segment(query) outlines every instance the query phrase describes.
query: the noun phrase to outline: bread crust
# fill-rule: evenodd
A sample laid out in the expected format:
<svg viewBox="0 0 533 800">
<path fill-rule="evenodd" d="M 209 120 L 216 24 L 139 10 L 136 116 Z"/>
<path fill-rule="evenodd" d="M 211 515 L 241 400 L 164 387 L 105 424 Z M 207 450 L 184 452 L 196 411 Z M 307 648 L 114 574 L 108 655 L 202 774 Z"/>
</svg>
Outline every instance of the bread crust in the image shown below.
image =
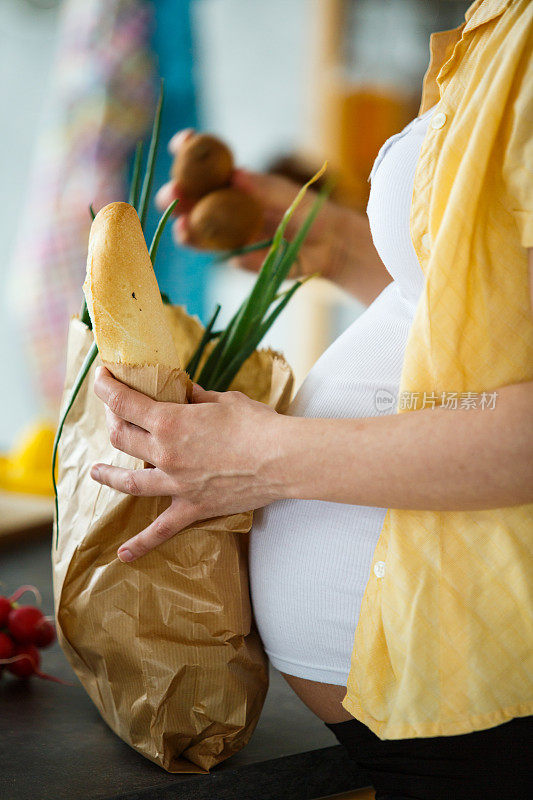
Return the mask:
<svg viewBox="0 0 533 800">
<path fill-rule="evenodd" d="M 101 209 L 93 221 L 89 239 L 86 280 L 83 287 L 97 345 L 103 362 L 132 365 L 157 365 L 180 370 L 179 359 L 174 345 L 157 282 L 137 213 L 132 206 L 124 202 L 114 202 Z"/>
</svg>

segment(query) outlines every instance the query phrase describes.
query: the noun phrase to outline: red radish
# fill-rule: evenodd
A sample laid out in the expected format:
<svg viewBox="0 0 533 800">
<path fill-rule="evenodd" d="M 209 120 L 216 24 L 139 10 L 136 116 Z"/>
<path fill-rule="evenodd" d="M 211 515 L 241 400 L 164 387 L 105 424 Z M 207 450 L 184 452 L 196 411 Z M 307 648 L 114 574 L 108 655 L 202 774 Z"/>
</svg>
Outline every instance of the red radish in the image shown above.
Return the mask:
<svg viewBox="0 0 533 800">
<path fill-rule="evenodd" d="M 13 641 L 10 636 L 6 633 L 0 631 L 0 659 L 8 659 L 12 657 L 15 649 L 15 645 Z"/>
<path fill-rule="evenodd" d="M 40 662 L 40 657 L 37 648 L 31 644 L 16 644 L 13 656 L 9 658 L 0 660 L 0 664 L 5 664 L 6 668 L 14 675 L 21 678 L 26 678 L 35 675 L 40 678 L 45 679 L 66 685 L 72 685 L 60 679 L 50 675 L 40 672 L 39 668 Z"/>
<path fill-rule="evenodd" d="M 28 644 L 19 644 L 15 646 L 15 651 L 12 658 L 6 664 L 7 670 L 18 677 L 28 677 L 33 674 L 37 673 L 40 661 L 38 650 L 34 645 Z"/>
<path fill-rule="evenodd" d="M 12 609 L 12 605 L 10 599 L 4 596 L 0 596 L 0 628 L 7 626 L 8 618 L 9 614 Z"/>
<path fill-rule="evenodd" d="M 54 626 L 48 619 L 44 618 L 37 624 L 32 641 L 33 644 L 40 648 L 45 648 L 54 642 L 56 638 L 56 634 Z"/>
<path fill-rule="evenodd" d="M 37 608 L 33 606 L 21 606 L 11 610 L 8 619 L 8 629 L 15 641 L 21 644 L 31 644 L 34 640 L 36 628 L 41 623 L 44 618 L 43 613 Z"/>
</svg>

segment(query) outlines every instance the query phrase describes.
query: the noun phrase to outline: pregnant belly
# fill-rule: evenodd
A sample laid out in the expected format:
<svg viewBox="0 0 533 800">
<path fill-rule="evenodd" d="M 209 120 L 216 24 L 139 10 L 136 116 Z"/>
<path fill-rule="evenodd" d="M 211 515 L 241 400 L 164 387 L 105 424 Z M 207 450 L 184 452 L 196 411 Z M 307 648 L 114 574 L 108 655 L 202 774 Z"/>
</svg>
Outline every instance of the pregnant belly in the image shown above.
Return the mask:
<svg viewBox="0 0 533 800">
<path fill-rule="evenodd" d="M 250 540 L 250 591 L 257 626 L 270 661 L 286 678 L 305 703 L 319 715 L 336 715 L 339 722 L 346 713 L 340 705 L 345 693 L 356 626 L 374 552 L 387 509 L 296 499 L 277 502 L 256 512 Z M 343 418 L 362 417 L 395 412 L 395 403 L 384 407 L 376 402 L 377 391 L 387 392 L 395 399 L 399 385 L 404 351 L 414 308 L 404 300 L 395 285 L 391 284 L 359 319 L 329 348 L 312 370 L 291 407 L 290 413 L 304 417 Z"/>
<path fill-rule="evenodd" d="M 371 508 L 313 501 L 292 500 L 275 503 L 256 512 L 250 540 L 249 557 L 250 590 L 257 627 L 267 653 L 272 663 L 280 672 L 310 681 L 346 687 L 356 626 L 374 551 L 387 509 Z"/>
</svg>

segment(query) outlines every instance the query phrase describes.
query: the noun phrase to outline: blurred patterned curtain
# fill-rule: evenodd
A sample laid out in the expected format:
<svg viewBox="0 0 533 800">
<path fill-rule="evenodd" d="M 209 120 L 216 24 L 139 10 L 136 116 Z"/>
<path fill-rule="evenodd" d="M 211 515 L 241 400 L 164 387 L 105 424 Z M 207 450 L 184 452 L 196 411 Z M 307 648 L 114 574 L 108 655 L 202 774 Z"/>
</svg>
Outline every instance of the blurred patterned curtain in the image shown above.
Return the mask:
<svg viewBox="0 0 533 800">
<path fill-rule="evenodd" d="M 154 98 L 153 66 L 149 51 L 151 28 L 151 5 L 141 0 L 66 0 L 63 9 L 50 93 L 46 106 L 46 122 L 40 132 L 9 276 L 8 292 L 10 305 L 17 319 L 36 390 L 43 399 L 43 412 L 56 415 L 62 389 L 68 319 L 80 308 L 90 219 L 87 205 L 92 202 L 96 210 L 110 201 L 124 198 L 127 169 L 136 140 L 150 127 Z"/>
</svg>

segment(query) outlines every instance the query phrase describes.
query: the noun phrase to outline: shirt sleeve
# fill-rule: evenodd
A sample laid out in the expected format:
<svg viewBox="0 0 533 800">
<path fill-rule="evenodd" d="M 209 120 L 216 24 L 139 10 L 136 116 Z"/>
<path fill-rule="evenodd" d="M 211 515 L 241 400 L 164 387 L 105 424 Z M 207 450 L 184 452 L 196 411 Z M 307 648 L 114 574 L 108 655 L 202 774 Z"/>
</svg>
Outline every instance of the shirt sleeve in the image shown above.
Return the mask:
<svg viewBox="0 0 533 800">
<path fill-rule="evenodd" d="M 510 97 L 507 144 L 503 164 L 503 179 L 510 196 L 512 204 L 511 210 L 518 226 L 521 244 L 526 248 L 533 247 L 533 54 L 533 26 L 529 27 L 528 46 L 524 51 L 514 78 L 515 85 Z"/>
</svg>

